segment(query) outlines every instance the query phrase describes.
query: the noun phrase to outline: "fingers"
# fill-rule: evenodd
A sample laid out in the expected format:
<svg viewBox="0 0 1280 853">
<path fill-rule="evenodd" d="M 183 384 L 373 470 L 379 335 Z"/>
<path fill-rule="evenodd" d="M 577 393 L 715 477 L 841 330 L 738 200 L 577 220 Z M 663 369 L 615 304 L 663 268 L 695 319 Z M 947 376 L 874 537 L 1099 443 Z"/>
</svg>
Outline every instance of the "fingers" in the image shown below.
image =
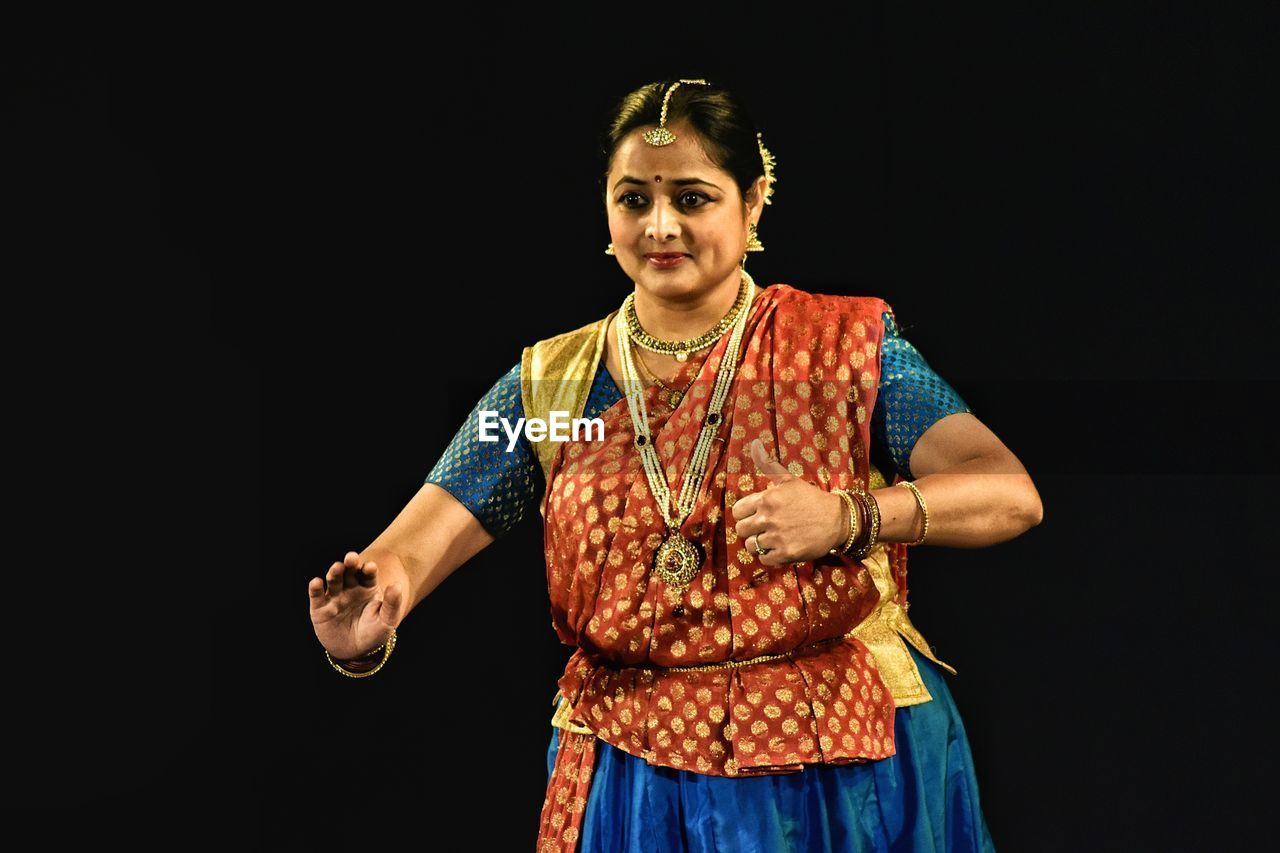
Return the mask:
<svg viewBox="0 0 1280 853">
<path fill-rule="evenodd" d="M 752 535 L 763 533 L 766 529 L 766 525 L 760 515 L 756 514 L 748 517 L 736 523 L 733 529 L 740 539 L 745 539 Z"/>
<path fill-rule="evenodd" d="M 770 477 L 772 483 L 782 482 L 792 477 L 788 469 L 779 462 L 768 455 L 761 439 L 757 438 L 749 445 L 752 458 L 760 472 Z"/>
<path fill-rule="evenodd" d="M 358 553 L 349 550 L 344 557 L 344 563 L 345 569 L 343 581 L 343 589 L 350 589 L 359 586 L 358 571 L 363 564 Z"/>
<path fill-rule="evenodd" d="M 404 592 L 400 584 L 394 584 L 387 589 L 379 614 L 385 623 L 394 627 L 398 624 L 403 607 L 404 599 Z"/>
<path fill-rule="evenodd" d="M 757 558 L 763 565 L 776 566 L 786 561 L 782 559 L 782 549 L 775 543 L 771 543 L 771 540 L 778 537 L 766 534 L 756 534 L 753 541 Z M 760 553 L 760 549 L 764 549 L 765 553 Z"/>
<path fill-rule="evenodd" d="M 345 567 L 343 562 L 339 561 L 335 561 L 330 567 L 324 578 L 325 582 L 325 591 L 326 595 L 332 597 L 341 593 L 344 588 L 344 583 Z"/>
<path fill-rule="evenodd" d="M 761 493 L 754 493 L 742 497 L 735 502 L 731 508 L 731 511 L 735 519 L 742 519 L 750 516 L 757 512 L 758 506 L 761 499 Z"/>
<path fill-rule="evenodd" d="M 802 566 L 803 562 L 797 562 L 793 556 L 784 557 L 778 550 L 771 550 L 770 552 L 757 558 L 763 566 L 774 568 L 789 564 L 794 564 L 797 566 Z"/>
<path fill-rule="evenodd" d="M 321 606 L 327 601 L 347 590 L 358 588 L 375 588 L 378 582 L 377 564 L 373 561 L 362 562 L 356 552 L 348 551 L 342 561 L 335 561 L 330 567 L 323 578 L 313 578 L 308 585 L 309 599 L 313 607 Z"/>
<path fill-rule="evenodd" d="M 789 546 L 785 548 L 782 539 L 782 535 L 776 530 L 754 530 L 741 538 L 747 551 L 764 566 L 777 567 L 797 561 L 797 557 Z M 759 549 L 766 549 L 764 554 L 759 553 Z"/>
</svg>

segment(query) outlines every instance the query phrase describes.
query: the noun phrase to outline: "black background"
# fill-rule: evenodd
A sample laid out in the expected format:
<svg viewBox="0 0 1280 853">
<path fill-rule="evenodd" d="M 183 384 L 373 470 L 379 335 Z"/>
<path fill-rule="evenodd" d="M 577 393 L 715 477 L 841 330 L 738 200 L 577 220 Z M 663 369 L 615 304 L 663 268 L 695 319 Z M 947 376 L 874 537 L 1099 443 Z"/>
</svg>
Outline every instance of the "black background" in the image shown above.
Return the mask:
<svg viewBox="0 0 1280 853">
<path fill-rule="evenodd" d="M 544 791 L 551 697 L 568 652 L 551 631 L 538 523 L 532 517 L 461 568 L 406 618 L 394 658 L 374 679 L 345 680 L 328 668 L 306 615 L 305 584 L 346 551 L 365 548 L 412 496 L 475 401 L 535 341 L 605 316 L 633 285 L 602 251 L 610 237 L 596 189 L 596 135 L 614 98 L 654 78 L 709 77 L 743 96 L 777 161 L 777 189 L 748 265 L 759 283 L 887 298 L 909 338 L 1024 463 L 1042 493 L 1045 521 L 1020 538 L 985 550 L 916 548 L 911 561 L 912 619 L 959 675 L 947 678 L 972 740 L 984 811 L 999 849 L 1196 849 L 1244 843 L 1262 830 L 1270 761 L 1270 527 L 1278 466 L 1264 405 L 1273 397 L 1274 159 L 1274 8 L 1143 5 L 997 11 L 872 3 L 834 13 L 757 4 L 581 12 L 481 7 L 448 22 L 371 17 L 110 19 L 13 28 L 5 61 L 12 448 L 11 541 L 10 806 L 54 829 L 131 837 L 218 833 L 265 846 L 432 843 L 451 835 L 509 850 L 531 847 Z"/>
</svg>

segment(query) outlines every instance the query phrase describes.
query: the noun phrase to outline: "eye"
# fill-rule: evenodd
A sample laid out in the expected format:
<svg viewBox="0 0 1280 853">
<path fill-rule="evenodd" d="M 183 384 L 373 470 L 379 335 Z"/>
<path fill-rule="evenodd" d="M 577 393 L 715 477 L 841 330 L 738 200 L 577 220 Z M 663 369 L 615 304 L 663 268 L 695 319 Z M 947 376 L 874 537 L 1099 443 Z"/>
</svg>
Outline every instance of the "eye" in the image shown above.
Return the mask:
<svg viewBox="0 0 1280 853">
<path fill-rule="evenodd" d="M 678 199 L 683 207 L 694 207 L 703 206 L 698 200 L 710 202 L 711 198 L 705 194 L 697 191 L 688 190 L 678 195 Z M 618 198 L 618 202 L 627 208 L 635 208 L 640 206 L 645 200 L 638 192 L 628 191 Z M 639 200 L 634 203 L 630 201 L 632 199 Z"/>
</svg>

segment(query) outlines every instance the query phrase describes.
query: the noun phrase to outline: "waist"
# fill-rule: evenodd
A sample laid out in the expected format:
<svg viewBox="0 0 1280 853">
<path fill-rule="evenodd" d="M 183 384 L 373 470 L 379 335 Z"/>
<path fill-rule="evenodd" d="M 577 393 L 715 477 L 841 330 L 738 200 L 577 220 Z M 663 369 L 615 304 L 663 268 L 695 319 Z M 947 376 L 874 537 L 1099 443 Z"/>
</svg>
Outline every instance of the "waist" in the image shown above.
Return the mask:
<svg viewBox="0 0 1280 853">
<path fill-rule="evenodd" d="M 663 666 L 650 663 L 636 664 L 624 664 L 591 654 L 579 649 L 582 658 L 590 663 L 594 667 L 601 667 L 617 671 L 628 669 L 647 670 L 657 672 L 677 672 L 706 671 L 737 668 L 779 659 L 794 659 L 807 653 L 825 648 L 854 636 L 860 628 L 856 628 L 847 633 L 808 644 L 781 653 L 761 655 L 743 660 L 733 660 L 713 663 L 672 666 Z"/>
<path fill-rule="evenodd" d="M 622 666 L 593 660 L 580 648 L 574 653 L 559 684 L 558 707 L 551 723 L 569 731 L 593 735 L 652 764 L 716 775 L 797 772 L 810 763 L 864 762 L 893 755 L 893 699 L 879 675 L 875 658 L 860 638 L 846 634 L 775 654 L 701 665 L 661 666 L 645 664 Z"/>
</svg>

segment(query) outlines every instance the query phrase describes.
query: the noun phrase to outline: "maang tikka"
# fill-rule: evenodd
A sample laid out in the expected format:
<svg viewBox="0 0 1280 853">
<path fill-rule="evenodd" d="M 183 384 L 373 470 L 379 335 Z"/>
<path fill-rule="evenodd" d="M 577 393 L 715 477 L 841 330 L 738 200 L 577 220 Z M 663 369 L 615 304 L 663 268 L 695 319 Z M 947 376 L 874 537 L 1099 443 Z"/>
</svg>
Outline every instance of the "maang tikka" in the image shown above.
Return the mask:
<svg viewBox="0 0 1280 853">
<path fill-rule="evenodd" d="M 693 84 L 710 85 L 705 79 L 681 79 L 671 85 L 664 97 L 658 127 L 644 133 L 643 138 L 648 144 L 659 147 L 671 144 L 677 137 L 665 126 L 670 97 L 677 87 L 683 84 Z M 774 191 L 776 159 L 772 153 L 763 145 L 761 132 L 757 132 L 757 143 L 761 155 L 766 182 L 764 204 L 771 204 Z M 746 252 L 757 252 L 766 250 L 758 238 L 756 223 L 750 223 L 748 241 L 745 248 Z M 615 246 L 610 241 L 604 253 L 611 256 L 616 255 Z"/>
</svg>

